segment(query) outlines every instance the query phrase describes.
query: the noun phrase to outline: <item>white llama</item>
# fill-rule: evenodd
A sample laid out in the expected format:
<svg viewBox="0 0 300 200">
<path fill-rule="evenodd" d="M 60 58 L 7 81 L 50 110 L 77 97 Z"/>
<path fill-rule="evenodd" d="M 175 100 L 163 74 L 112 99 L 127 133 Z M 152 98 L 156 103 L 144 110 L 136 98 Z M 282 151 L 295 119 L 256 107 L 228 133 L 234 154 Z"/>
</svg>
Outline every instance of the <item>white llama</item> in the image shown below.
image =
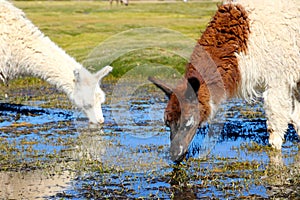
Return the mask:
<svg viewBox="0 0 300 200">
<path fill-rule="evenodd" d="M 73 103 L 86 114 L 90 122 L 95 123 L 104 123 L 101 105 L 105 99 L 105 95 L 99 85 L 102 78 L 108 74 L 113 69 L 108 65 L 95 74 L 92 74 L 56 45 L 25 17 L 25 14 L 6 0 L 0 0 L 0 79 L 5 83 L 12 79 L 21 75 L 33 75 L 41 78 L 65 92 Z"/>
<path fill-rule="evenodd" d="M 191 57 L 190 62 L 187 66 L 184 78 L 176 87 L 172 87 L 154 78 L 149 78 L 169 96 L 170 100 L 165 111 L 165 121 L 171 130 L 171 159 L 178 162 L 183 158 L 198 127 L 208 121 L 214 114 L 219 104 L 229 98 L 240 95 L 248 100 L 260 96 L 264 97 L 264 106 L 266 113 L 269 138 L 269 142 L 275 149 L 281 149 L 286 131 L 289 123 L 293 124 L 296 130 L 300 136 L 300 19 L 299 8 L 293 0 L 228 0 L 221 5 L 198 42 Z"/>
</svg>

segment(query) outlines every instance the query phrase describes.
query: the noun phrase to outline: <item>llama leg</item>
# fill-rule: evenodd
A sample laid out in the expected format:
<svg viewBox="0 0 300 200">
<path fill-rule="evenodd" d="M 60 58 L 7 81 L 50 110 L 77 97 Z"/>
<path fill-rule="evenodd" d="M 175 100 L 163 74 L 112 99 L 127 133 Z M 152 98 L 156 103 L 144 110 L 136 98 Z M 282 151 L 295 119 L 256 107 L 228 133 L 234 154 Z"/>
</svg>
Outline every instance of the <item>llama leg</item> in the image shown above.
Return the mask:
<svg viewBox="0 0 300 200">
<path fill-rule="evenodd" d="M 288 127 L 288 123 L 290 122 L 290 118 L 292 109 L 292 103 L 290 91 L 287 86 L 278 86 L 276 87 L 272 87 L 266 90 L 264 94 L 264 103 L 267 119 L 267 124 L 269 136 L 269 144 L 276 149 L 280 150 L 284 139 L 284 135 Z"/>
<path fill-rule="evenodd" d="M 293 102 L 293 108 L 294 108 L 291 115 L 291 122 L 293 125 L 295 130 L 299 136 L 300 138 L 300 102 L 296 99 L 294 97 Z"/>
</svg>

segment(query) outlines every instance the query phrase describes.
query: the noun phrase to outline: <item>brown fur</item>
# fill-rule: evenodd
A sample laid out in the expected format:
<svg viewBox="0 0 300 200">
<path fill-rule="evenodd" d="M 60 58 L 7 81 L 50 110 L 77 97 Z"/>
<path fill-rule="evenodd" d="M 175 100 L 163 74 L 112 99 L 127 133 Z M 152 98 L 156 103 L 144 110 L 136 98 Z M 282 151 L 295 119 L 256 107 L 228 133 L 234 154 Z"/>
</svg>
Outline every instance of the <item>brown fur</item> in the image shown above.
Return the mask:
<svg viewBox="0 0 300 200">
<path fill-rule="evenodd" d="M 199 125 L 208 120 L 212 113 L 212 109 L 225 99 L 234 96 L 238 89 L 241 80 L 236 53 L 247 52 L 247 43 L 250 31 L 249 26 L 249 20 L 246 12 L 242 6 L 234 4 L 226 4 L 219 7 L 218 10 L 195 47 L 189 64 L 187 65 L 185 75 L 182 81 L 174 88 L 171 87 L 158 80 L 151 78 L 149 79 L 166 93 L 170 99 L 165 111 L 165 121 L 171 130 L 171 142 L 170 153 L 172 161 L 180 161 L 183 157 L 188 148 L 189 144 L 194 136 Z"/>
<path fill-rule="evenodd" d="M 236 92 L 240 82 L 240 74 L 238 66 L 238 61 L 234 53 L 247 52 L 247 43 L 249 36 L 250 30 L 249 25 L 249 21 L 247 13 L 242 6 L 233 4 L 225 4 L 220 7 L 207 28 L 198 42 L 205 50 L 211 57 L 218 69 L 218 70 L 222 77 L 226 92 L 229 97 L 232 97 Z M 197 66 L 197 67 L 205 68 L 209 68 L 212 66 Z M 196 46 L 195 51 L 197 53 L 199 46 Z"/>
<path fill-rule="evenodd" d="M 210 94 L 217 105 L 224 96 L 230 97 L 234 96 L 238 88 L 241 78 L 238 66 L 238 61 L 234 53 L 247 52 L 247 43 L 250 31 L 248 15 L 241 5 L 226 4 L 221 6 L 220 6 L 218 10 L 197 44 L 191 57 L 191 61 L 187 66 L 185 76 L 185 80 L 196 77 L 200 84 L 197 94 L 198 96 L 200 116 L 200 122 L 206 121 L 211 114 L 210 99 Z M 166 109 L 165 118 L 169 121 L 178 121 L 181 114 L 180 110 L 179 102 L 174 94 L 170 97 L 170 101 Z M 181 93 L 187 89 L 186 85 L 187 81 L 182 81 L 175 90 L 177 94 Z"/>
</svg>

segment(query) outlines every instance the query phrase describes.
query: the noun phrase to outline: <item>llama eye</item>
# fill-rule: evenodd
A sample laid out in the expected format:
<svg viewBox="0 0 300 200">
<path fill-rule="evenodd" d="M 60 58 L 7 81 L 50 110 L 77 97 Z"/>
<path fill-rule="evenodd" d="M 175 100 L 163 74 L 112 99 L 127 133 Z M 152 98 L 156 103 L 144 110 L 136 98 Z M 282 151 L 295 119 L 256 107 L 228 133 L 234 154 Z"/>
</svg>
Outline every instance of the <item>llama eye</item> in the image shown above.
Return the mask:
<svg viewBox="0 0 300 200">
<path fill-rule="evenodd" d="M 167 121 L 165 121 L 165 125 L 168 126 L 170 125 L 170 123 L 167 119 Z"/>
</svg>

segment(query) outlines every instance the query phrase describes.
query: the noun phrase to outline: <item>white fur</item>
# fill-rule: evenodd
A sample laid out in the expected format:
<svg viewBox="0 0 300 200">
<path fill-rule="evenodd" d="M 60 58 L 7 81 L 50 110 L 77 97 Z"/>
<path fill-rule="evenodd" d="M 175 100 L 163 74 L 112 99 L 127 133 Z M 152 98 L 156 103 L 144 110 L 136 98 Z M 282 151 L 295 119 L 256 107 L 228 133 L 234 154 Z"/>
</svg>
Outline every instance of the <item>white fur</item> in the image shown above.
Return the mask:
<svg viewBox="0 0 300 200">
<path fill-rule="evenodd" d="M 90 121 L 95 123 L 104 121 L 101 108 L 101 104 L 104 100 L 104 94 L 99 85 L 99 81 L 113 69 L 108 66 L 96 74 L 92 74 L 56 45 L 25 17 L 25 14 L 19 9 L 15 7 L 9 2 L 4 0 L 0 0 L 0 80 L 6 83 L 11 79 L 15 78 L 21 75 L 33 75 L 42 78 L 65 92 L 71 100 L 81 109 L 86 113 Z"/>
<path fill-rule="evenodd" d="M 195 124 L 194 116 L 193 116 L 187 121 L 186 126 L 188 127 Z"/>
<path fill-rule="evenodd" d="M 246 9 L 249 14 L 250 22 L 250 36 L 248 44 L 248 52 L 237 55 L 239 63 L 239 67 L 241 74 L 241 84 L 240 91 L 241 95 L 247 99 L 252 99 L 259 96 L 263 96 L 267 118 L 267 123 L 270 134 L 269 143 L 276 148 L 280 149 L 285 132 L 288 127 L 288 123 L 292 122 L 296 124 L 296 128 L 300 127 L 300 111 L 299 102 L 292 97 L 292 92 L 300 78 L 300 15 L 299 8 L 294 1 L 288 0 L 237 0 L 233 2 L 241 5 Z M 259 93 L 257 87 L 264 87 L 263 95 Z M 295 108 L 293 111 L 293 102 L 295 102 Z"/>
</svg>

